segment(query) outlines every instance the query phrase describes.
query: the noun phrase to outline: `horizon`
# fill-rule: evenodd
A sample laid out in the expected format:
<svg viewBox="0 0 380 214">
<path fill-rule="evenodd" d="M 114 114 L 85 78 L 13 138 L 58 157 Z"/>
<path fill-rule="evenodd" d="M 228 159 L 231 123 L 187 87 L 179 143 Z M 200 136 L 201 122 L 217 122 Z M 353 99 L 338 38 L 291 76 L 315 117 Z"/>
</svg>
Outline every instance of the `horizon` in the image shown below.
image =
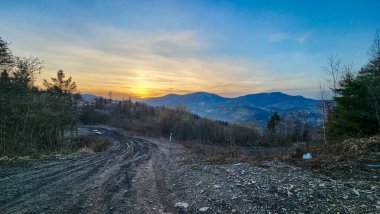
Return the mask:
<svg viewBox="0 0 380 214">
<path fill-rule="evenodd" d="M 307 99 L 319 100 L 321 99 L 316 98 L 312 98 L 301 95 L 295 95 L 284 93 L 280 91 L 265 92 L 261 92 L 246 94 L 241 95 L 237 96 L 229 96 L 229 97 L 221 95 L 216 93 L 212 93 L 204 91 L 194 91 L 196 92 L 192 92 L 183 94 L 179 94 L 173 93 L 165 94 L 161 96 L 147 98 L 141 99 L 143 98 L 133 98 L 129 97 L 115 98 L 117 99 L 112 98 L 112 99 L 118 101 L 116 100 L 130 99 L 136 101 L 147 101 L 145 100 L 160 98 L 171 95 L 175 95 L 184 96 L 199 93 L 205 93 L 215 95 L 223 98 L 232 99 L 244 96 L 260 94 L 280 93 L 283 94 L 290 96 L 300 96 Z M 98 97 L 106 98 L 110 95 L 109 94 L 105 95 L 89 93 L 81 93 L 81 95 L 94 95 Z"/>
<path fill-rule="evenodd" d="M 40 0 L 26 1 L 0 1 L 0 20 L 1 38 L 12 44 L 10 46 L 16 56 L 35 56 L 44 61 L 45 68 L 36 83 L 40 86 L 43 79 L 51 79 L 60 68 L 77 83 L 79 92 L 106 96 L 110 90 L 115 98 L 145 99 L 163 96 L 167 94 L 185 94 L 204 91 L 226 97 L 234 97 L 250 94 L 278 91 L 291 95 L 298 95 L 315 99 L 319 99 L 319 84 L 324 81 L 325 75 L 321 67 L 326 65 L 327 57 L 338 54 L 344 64 L 352 64 L 355 72 L 368 62 L 368 50 L 372 43 L 376 30 L 380 29 L 380 15 L 377 10 L 380 6 L 380 2 L 372 0 L 340 3 L 327 1 L 310 2 L 298 1 L 267 2 L 255 1 L 118 1 L 54 1 Z"/>
</svg>

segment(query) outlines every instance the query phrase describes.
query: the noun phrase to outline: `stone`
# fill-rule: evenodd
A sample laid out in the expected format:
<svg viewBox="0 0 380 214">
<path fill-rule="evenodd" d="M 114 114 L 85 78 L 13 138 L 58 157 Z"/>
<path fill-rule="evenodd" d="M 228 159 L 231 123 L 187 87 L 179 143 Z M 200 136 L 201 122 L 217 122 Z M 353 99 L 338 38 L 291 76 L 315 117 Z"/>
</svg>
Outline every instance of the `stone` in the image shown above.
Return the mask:
<svg viewBox="0 0 380 214">
<path fill-rule="evenodd" d="M 201 212 L 205 212 L 210 208 L 208 207 L 203 207 L 198 210 Z"/>
</svg>

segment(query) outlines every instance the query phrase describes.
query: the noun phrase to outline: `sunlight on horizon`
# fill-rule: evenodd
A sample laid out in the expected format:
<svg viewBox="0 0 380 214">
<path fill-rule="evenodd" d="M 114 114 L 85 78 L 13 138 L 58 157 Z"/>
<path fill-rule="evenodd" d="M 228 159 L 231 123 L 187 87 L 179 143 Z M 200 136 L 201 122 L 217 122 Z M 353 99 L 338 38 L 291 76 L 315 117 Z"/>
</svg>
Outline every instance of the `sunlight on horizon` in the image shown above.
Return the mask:
<svg viewBox="0 0 380 214">
<path fill-rule="evenodd" d="M 368 56 L 368 48 L 379 25 L 377 21 L 380 17 L 376 6 L 359 7 L 360 3 L 346 2 L 342 11 L 343 4 L 327 1 L 309 2 L 304 4 L 276 3 L 254 1 L 250 2 L 228 1 L 222 4 L 217 1 L 177 1 L 163 3 L 159 1 L 54 1 L 36 0 L 19 4 L 15 1 L 0 1 L 0 26 L 2 39 L 10 43 L 16 56 L 35 56 L 44 61 L 45 68 L 36 83 L 41 84 L 43 79 L 50 79 L 61 69 L 76 82 L 81 93 L 94 93 L 105 97 L 111 90 L 115 97 L 120 99 L 129 97 L 143 99 L 172 93 L 181 94 L 203 91 L 229 97 L 234 97 L 252 93 L 278 91 L 293 95 L 301 95 L 318 99 L 319 84 L 324 78 L 324 73 L 321 68 L 331 54 L 337 54 L 341 57 L 343 65 L 353 63 L 356 70 L 366 63 Z M 324 18 L 316 20 L 321 10 Z M 141 15 L 142 10 L 149 11 L 149 15 Z M 354 15 L 344 11 L 356 11 Z"/>
</svg>

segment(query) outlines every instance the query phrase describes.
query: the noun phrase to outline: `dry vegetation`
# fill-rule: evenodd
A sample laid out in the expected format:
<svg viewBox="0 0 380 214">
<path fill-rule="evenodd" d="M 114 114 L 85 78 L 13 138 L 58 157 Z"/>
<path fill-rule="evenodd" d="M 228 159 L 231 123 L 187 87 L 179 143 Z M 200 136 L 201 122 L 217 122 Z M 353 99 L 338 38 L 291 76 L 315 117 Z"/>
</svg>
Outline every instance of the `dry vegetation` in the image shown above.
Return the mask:
<svg viewBox="0 0 380 214">
<path fill-rule="evenodd" d="M 288 161 L 296 165 L 317 171 L 338 178 L 355 178 L 367 180 L 378 180 L 379 170 L 368 166 L 369 165 L 376 165 L 380 163 L 380 136 L 378 135 L 369 138 L 349 139 L 343 141 L 339 143 L 331 144 L 324 144 L 319 147 L 313 149 L 313 158 L 309 160 L 305 160 L 295 154 L 304 154 L 305 152 L 301 148 L 292 149 L 289 153 L 280 155 L 277 157 L 283 160 Z"/>
<path fill-rule="evenodd" d="M 88 137 L 84 137 L 77 139 L 76 148 L 79 148 L 78 152 L 100 152 L 104 151 L 112 145 L 112 142 L 107 138 L 100 136 L 86 136 Z"/>
</svg>

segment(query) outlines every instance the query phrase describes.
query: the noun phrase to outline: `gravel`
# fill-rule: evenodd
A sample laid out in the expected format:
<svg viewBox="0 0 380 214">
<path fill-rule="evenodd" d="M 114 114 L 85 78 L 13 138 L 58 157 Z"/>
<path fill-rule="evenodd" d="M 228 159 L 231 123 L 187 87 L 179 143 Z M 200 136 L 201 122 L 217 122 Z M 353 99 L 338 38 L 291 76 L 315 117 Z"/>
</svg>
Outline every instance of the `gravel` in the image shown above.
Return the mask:
<svg viewBox="0 0 380 214">
<path fill-rule="evenodd" d="M 216 164 L 204 161 L 202 157 L 194 154 L 180 145 L 160 141 L 160 160 L 164 163 L 171 188 L 170 199 L 174 203 L 180 202 L 190 205 L 181 213 L 380 213 L 380 181 L 356 180 L 348 178 L 335 180 L 326 175 L 319 174 L 278 160 L 267 161 L 259 165 L 244 163 Z"/>
</svg>

